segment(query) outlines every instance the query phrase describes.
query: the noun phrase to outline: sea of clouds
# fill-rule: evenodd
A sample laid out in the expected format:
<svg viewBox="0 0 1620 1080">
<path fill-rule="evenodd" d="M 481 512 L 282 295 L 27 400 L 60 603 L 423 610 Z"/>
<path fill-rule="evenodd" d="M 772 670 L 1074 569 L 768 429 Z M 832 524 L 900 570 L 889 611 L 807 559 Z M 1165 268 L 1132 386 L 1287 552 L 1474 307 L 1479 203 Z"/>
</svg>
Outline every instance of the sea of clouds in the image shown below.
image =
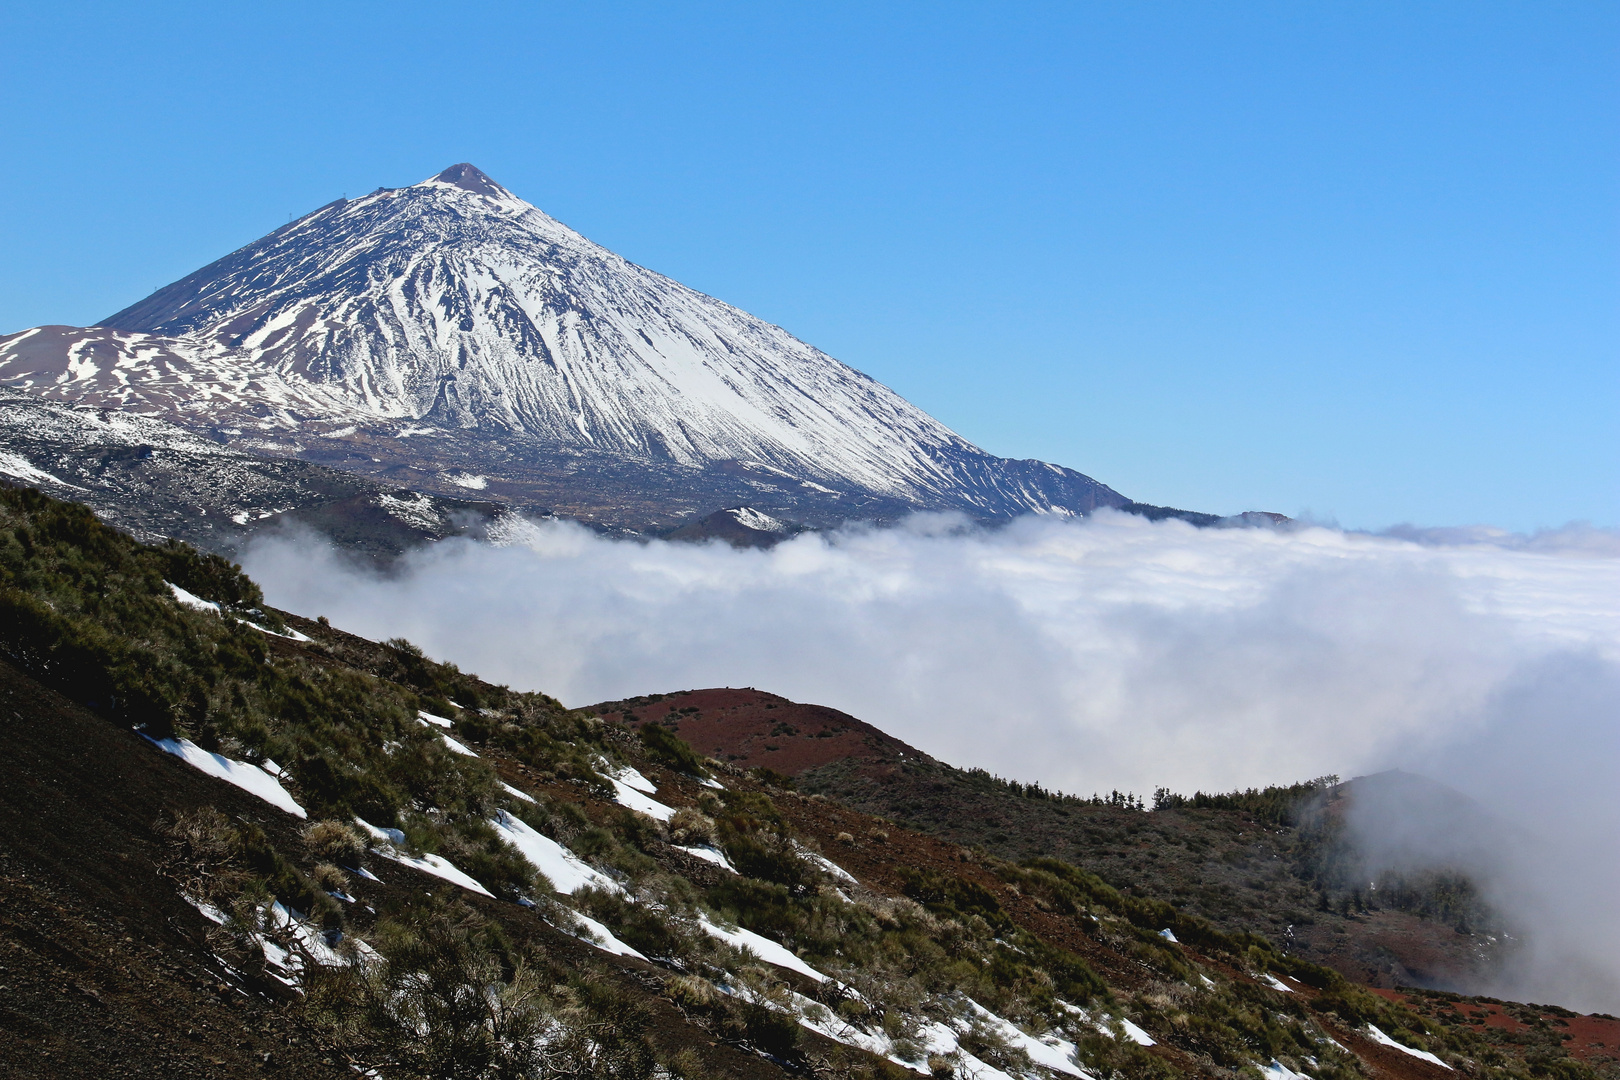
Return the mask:
<svg viewBox="0 0 1620 1080">
<path fill-rule="evenodd" d="M 491 680 L 550 692 L 570 705 L 701 686 L 753 686 L 847 711 L 940 758 L 1071 792 L 1225 789 L 1402 767 L 1446 782 L 1548 841 L 1535 867 L 1492 867 L 1498 898 L 1537 923 L 1539 947 L 1514 980 L 1548 999 L 1620 1007 L 1620 775 L 1620 533 L 1577 527 L 1525 536 L 1485 529 L 1397 530 L 1375 536 L 1322 527 L 1201 529 L 1104 511 L 1087 520 L 1027 519 L 985 530 L 951 517 L 919 516 L 899 527 L 801 535 L 766 551 L 604 539 L 577 525 L 546 521 L 509 530 L 502 545 L 455 539 L 415 553 L 387 575 L 364 569 L 310 537 L 281 536 L 256 543 L 244 561 L 272 603 L 374 638 L 400 636 Z"/>
</svg>

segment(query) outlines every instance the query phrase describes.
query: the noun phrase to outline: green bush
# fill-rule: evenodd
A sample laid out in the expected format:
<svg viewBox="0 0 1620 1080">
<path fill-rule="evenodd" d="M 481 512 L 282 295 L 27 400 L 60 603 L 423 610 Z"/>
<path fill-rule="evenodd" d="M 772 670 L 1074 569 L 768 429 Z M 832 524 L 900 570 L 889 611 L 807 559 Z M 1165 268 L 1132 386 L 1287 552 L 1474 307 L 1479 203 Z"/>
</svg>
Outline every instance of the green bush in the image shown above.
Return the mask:
<svg viewBox="0 0 1620 1080">
<path fill-rule="evenodd" d="M 675 771 L 701 779 L 708 775 L 703 766 L 701 757 L 684 741 L 668 728 L 656 722 L 643 724 L 639 731 L 643 751 L 653 760 Z"/>
</svg>

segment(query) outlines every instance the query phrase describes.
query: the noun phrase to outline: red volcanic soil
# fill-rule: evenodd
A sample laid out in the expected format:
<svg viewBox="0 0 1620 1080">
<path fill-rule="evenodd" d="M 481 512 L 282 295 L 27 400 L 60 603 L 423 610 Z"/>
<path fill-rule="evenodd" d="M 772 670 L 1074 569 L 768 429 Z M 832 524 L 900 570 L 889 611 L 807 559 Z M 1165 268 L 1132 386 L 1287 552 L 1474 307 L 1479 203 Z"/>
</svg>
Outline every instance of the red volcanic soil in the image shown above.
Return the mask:
<svg viewBox="0 0 1620 1080">
<path fill-rule="evenodd" d="M 857 758 L 884 772 L 886 763 L 926 757 L 922 752 L 858 719 L 825 706 L 795 703 L 779 696 L 750 688 L 697 690 L 598 704 L 587 710 L 606 717 L 621 718 L 633 726 L 655 721 L 669 727 L 698 753 L 729 762 L 743 769 L 766 767 L 789 777 L 838 760 Z"/>
</svg>

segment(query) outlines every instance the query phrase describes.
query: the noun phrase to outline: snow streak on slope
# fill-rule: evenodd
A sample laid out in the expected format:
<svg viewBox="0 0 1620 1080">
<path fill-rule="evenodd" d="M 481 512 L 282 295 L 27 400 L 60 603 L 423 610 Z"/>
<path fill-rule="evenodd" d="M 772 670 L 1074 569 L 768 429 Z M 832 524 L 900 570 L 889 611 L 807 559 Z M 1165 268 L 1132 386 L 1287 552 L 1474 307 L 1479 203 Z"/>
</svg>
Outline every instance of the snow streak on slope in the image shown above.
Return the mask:
<svg viewBox="0 0 1620 1080">
<path fill-rule="evenodd" d="M 396 432 L 458 429 L 515 433 L 558 447 L 699 467 L 728 462 L 926 505 L 993 514 L 1028 512 L 1082 513 L 1126 500 L 1071 469 L 992 458 L 880 384 L 770 324 L 614 255 L 514 196 L 467 164 L 415 185 L 328 205 L 154 294 L 90 331 L 48 326 L 0 340 L 0 379 L 64 400 L 158 410 L 197 425 L 238 424 L 330 434 L 341 424 L 396 422 Z"/>
</svg>

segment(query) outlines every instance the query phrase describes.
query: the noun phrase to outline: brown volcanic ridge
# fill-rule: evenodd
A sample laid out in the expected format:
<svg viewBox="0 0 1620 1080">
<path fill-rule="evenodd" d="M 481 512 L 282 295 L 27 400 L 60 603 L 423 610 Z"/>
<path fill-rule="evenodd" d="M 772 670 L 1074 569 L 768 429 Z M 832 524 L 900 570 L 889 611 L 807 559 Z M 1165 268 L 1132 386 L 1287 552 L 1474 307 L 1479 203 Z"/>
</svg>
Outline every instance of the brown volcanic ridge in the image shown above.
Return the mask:
<svg viewBox="0 0 1620 1080">
<path fill-rule="evenodd" d="M 887 776 L 904 760 L 922 761 L 927 755 L 862 720 L 826 706 L 803 704 L 753 688 L 716 688 L 634 698 L 591 706 L 588 711 L 620 719 L 633 726 L 655 721 L 671 729 L 695 750 L 743 769 L 768 768 L 790 778 L 835 762 L 858 761 L 866 775 Z"/>
<path fill-rule="evenodd" d="M 753 688 L 710 688 L 599 703 L 586 711 L 636 727 L 656 722 L 669 728 L 700 754 L 765 777 L 951 843 L 1015 860 L 1052 856 L 1085 868 L 1127 894 L 1167 899 L 1229 932 L 1257 932 L 1366 986 L 1385 989 L 1423 987 L 1440 993 L 1481 992 L 1509 959 L 1514 937 L 1484 910 L 1435 911 L 1419 902 L 1393 904 L 1370 893 L 1334 886 L 1333 860 L 1345 858 L 1334 838 L 1342 836 L 1343 811 L 1359 793 L 1432 784 L 1420 778 L 1394 772 L 1337 785 L 1321 793 L 1315 827 L 1304 821 L 1281 823 L 1235 809 L 1184 807 L 1147 812 L 1106 799 L 1069 798 L 975 770 L 957 769 L 855 717 L 826 706 L 803 704 Z M 1608 1052 L 1620 1057 L 1620 1040 L 1610 1040 Z M 1463 796 L 1441 790 L 1441 800 Z"/>
</svg>

